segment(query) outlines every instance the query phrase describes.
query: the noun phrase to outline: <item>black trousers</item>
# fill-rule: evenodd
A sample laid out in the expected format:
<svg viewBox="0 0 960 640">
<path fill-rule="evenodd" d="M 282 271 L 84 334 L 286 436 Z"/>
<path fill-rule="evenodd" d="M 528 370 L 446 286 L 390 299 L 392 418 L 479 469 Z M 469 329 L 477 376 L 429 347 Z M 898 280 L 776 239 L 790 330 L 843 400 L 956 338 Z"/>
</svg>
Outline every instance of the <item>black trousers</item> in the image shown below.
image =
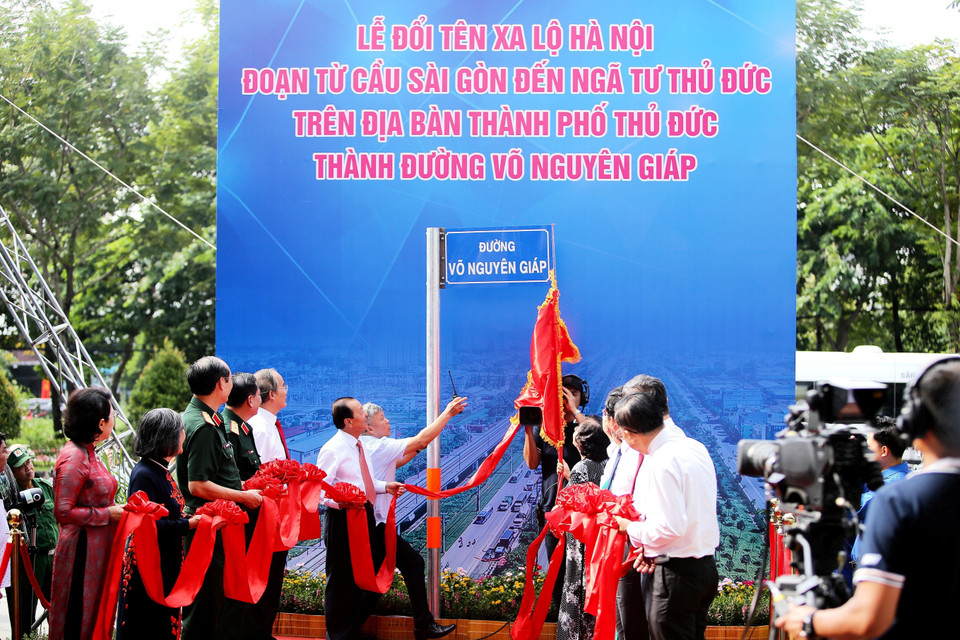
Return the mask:
<svg viewBox="0 0 960 640">
<path fill-rule="evenodd" d="M 217 535 L 211 561 L 200 588 L 193 603 L 184 607 L 181 636 L 182 640 L 204 640 L 217 637 L 219 623 L 223 610 L 225 598 L 223 588 L 224 552 L 221 537 Z M 194 531 L 190 531 L 187 535 L 185 541 L 185 548 L 188 552 L 194 536 Z"/>
<path fill-rule="evenodd" d="M 617 622 L 616 627 L 618 640 L 649 640 L 650 635 L 641 584 L 642 580 L 641 573 L 631 569 L 619 580 L 617 594 Z"/>
<path fill-rule="evenodd" d="M 326 637 L 330 640 L 358 640 L 360 636 L 360 627 L 374 609 L 379 595 L 359 588 L 354 579 L 349 543 L 346 514 L 340 509 L 327 508 L 324 515 L 323 538 L 326 548 L 326 565 L 327 581 L 324 593 L 324 606 L 326 622 Z M 382 535 L 377 535 L 372 506 L 367 502 L 366 511 L 368 533 L 375 567 L 379 566 L 385 554 Z"/>
<path fill-rule="evenodd" d="M 240 638 L 244 640 L 269 640 L 273 638 L 272 629 L 278 611 L 287 556 L 288 551 L 281 551 L 273 554 L 269 571 L 267 584 L 264 592 L 258 602 L 252 604 L 244 603 L 236 603 L 243 611 L 243 621 Z M 261 509 L 252 510 L 244 508 L 251 520 L 245 528 L 245 535 L 247 547 L 249 546 Z"/>
<path fill-rule="evenodd" d="M 643 591 L 645 598 L 651 640 L 691 640 L 703 638 L 707 624 L 707 612 L 716 594 L 719 578 L 714 556 L 706 556 L 701 558 L 674 558 L 661 565 L 656 565 L 654 572 L 643 576 Z"/>
<path fill-rule="evenodd" d="M 406 585 L 412 608 L 415 628 L 427 628 L 436 621 L 429 607 L 426 587 L 425 562 L 421 554 L 397 533 L 396 567 L 400 572 Z M 385 540 L 386 524 L 377 524 L 377 536 Z"/>
</svg>

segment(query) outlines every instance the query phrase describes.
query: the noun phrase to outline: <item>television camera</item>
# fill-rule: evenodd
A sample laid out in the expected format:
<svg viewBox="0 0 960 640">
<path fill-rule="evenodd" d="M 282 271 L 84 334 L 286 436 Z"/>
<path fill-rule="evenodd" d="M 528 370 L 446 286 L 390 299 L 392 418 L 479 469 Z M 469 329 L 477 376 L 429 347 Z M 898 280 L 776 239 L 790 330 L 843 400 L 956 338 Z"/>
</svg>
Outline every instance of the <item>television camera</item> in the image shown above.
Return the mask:
<svg viewBox="0 0 960 640">
<path fill-rule="evenodd" d="M 836 379 L 808 392 L 806 401 L 792 406 L 786 418 L 787 427 L 776 434 L 776 440 L 741 440 L 738 444 L 737 461 L 739 474 L 764 478 L 769 496 L 779 499 L 781 511 L 794 522 L 784 527 L 784 541 L 800 574 L 779 576 L 772 590 L 775 601 L 806 604 L 819 608 L 839 606 L 852 595 L 839 571 L 848 561 L 843 542 L 859 533 L 858 515 L 864 484 L 873 491 L 883 485 L 882 473 L 866 443 L 866 438 L 875 428 L 876 415 L 885 400 L 886 384 Z"/>
</svg>

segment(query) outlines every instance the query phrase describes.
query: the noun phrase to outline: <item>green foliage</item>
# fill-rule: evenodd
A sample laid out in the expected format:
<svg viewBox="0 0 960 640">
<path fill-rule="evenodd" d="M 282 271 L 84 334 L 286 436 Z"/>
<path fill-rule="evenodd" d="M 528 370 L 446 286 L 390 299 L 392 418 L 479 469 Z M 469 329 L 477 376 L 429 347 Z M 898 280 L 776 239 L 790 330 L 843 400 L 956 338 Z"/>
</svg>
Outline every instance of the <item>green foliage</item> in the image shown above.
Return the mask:
<svg viewBox="0 0 960 640">
<path fill-rule="evenodd" d="M 292 570 L 286 569 L 284 573 L 282 591 L 278 610 L 286 612 L 319 615 L 323 615 L 323 593 L 326 583 L 325 574 L 312 574 L 302 569 Z"/>
<path fill-rule="evenodd" d="M 20 436 L 21 428 L 21 412 L 20 401 L 21 393 L 17 390 L 17 385 L 9 380 L 5 371 L 0 368 L 0 432 L 6 435 L 8 444 L 13 442 Z"/>
<path fill-rule="evenodd" d="M 718 587 L 718 594 L 710 606 L 707 616 L 707 624 L 717 626 L 745 626 L 751 602 L 755 595 L 756 587 L 754 581 L 734 582 L 727 578 L 721 581 Z M 755 609 L 754 625 L 762 625 L 767 623 L 767 618 L 770 606 L 769 591 L 764 590 Z"/>
<path fill-rule="evenodd" d="M 943 351 L 960 349 L 960 321 L 957 285 L 960 274 L 956 242 L 960 237 L 960 152 L 960 66 L 955 45 L 944 43 L 902 50 L 860 40 L 858 9 L 836 0 L 799 0 L 797 8 L 797 133 L 893 197 L 882 195 L 802 141 L 798 143 L 798 208 L 797 349 L 845 350 L 858 344 L 876 344 L 889 351 Z M 920 220 L 906 210 L 918 212 Z"/>
<path fill-rule="evenodd" d="M 35 454 L 33 461 L 35 469 L 39 472 L 52 470 L 60 449 L 63 444 L 63 439 L 58 437 L 55 432 L 52 418 L 48 417 L 41 418 L 30 418 L 23 420 L 20 438 L 21 442 L 26 444 Z"/>
<path fill-rule="evenodd" d="M 476 580 L 461 572 L 444 571 L 441 576 L 440 594 L 441 617 L 483 620 L 515 620 L 525 588 L 525 571 L 508 571 L 501 575 Z M 285 571 L 279 610 L 284 612 L 323 615 L 323 594 L 327 578 L 322 574 L 313 574 L 301 569 Z M 708 611 L 708 624 L 720 626 L 743 626 L 755 591 L 753 581 L 735 582 L 727 578 L 718 583 L 718 593 Z M 390 590 L 380 598 L 376 610 L 377 615 L 413 615 L 405 584 L 399 573 L 395 573 Z M 763 624 L 769 608 L 769 592 L 764 591 L 757 606 L 754 623 Z M 534 577 L 534 587 L 539 593 L 545 576 L 539 572 Z"/>
<path fill-rule="evenodd" d="M 167 340 L 162 348 L 158 350 L 144 368 L 131 391 L 128 410 L 131 421 L 136 422 L 145 412 L 155 408 L 165 407 L 180 412 L 190 400 L 191 395 L 186 379 L 187 366 L 183 354 Z"/>
<path fill-rule="evenodd" d="M 215 296 L 214 250 L 196 239 L 159 212 L 13 108 L 0 108 L 0 202 L 25 240 L 43 276 L 99 366 L 117 365 L 111 387 L 115 390 L 138 349 L 150 352 L 168 337 L 192 359 L 212 351 Z M 0 92 L 191 228 L 212 241 L 215 235 L 217 4 L 211 0 L 198 0 L 197 14 L 208 30 L 198 41 L 187 45 L 184 64 L 170 71 L 170 81 L 155 93 L 148 79 L 160 65 L 159 42 L 147 43 L 133 56 L 125 52 L 122 32 L 97 23 L 82 0 L 59 3 L 0 0 Z M 8 342 L 16 342 L 7 322 Z"/>
</svg>

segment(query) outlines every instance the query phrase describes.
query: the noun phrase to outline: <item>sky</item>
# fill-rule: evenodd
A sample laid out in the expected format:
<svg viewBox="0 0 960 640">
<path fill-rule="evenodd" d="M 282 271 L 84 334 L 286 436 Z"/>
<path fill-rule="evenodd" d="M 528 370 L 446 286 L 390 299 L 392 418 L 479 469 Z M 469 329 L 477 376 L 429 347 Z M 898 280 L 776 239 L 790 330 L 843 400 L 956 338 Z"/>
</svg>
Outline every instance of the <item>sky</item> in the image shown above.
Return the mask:
<svg viewBox="0 0 960 640">
<path fill-rule="evenodd" d="M 862 20 L 867 36 L 882 37 L 892 44 L 904 47 L 930 43 L 937 37 L 960 40 L 960 10 L 946 8 L 950 0 L 863 0 Z M 165 0 L 161 2 L 132 2 L 128 0 L 88 0 L 92 6 L 94 16 L 125 28 L 131 48 L 136 49 L 137 44 L 152 30 L 161 27 L 171 31 L 170 60 L 177 60 L 181 43 L 199 35 L 199 27 L 184 21 L 184 15 L 193 5 L 193 0 Z"/>
</svg>

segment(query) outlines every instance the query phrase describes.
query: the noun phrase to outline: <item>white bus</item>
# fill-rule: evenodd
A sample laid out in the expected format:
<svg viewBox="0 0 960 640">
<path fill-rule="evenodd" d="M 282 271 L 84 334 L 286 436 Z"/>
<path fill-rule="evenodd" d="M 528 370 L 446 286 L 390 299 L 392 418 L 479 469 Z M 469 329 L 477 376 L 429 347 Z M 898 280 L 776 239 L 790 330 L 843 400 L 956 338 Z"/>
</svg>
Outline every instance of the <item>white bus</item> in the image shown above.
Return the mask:
<svg viewBox="0 0 960 640">
<path fill-rule="evenodd" d="M 852 352 L 820 352 L 796 351 L 795 383 L 797 400 L 804 398 L 807 391 L 818 383 L 834 379 L 854 379 L 880 382 L 888 384 L 888 397 L 881 414 L 891 416 L 898 416 L 901 407 L 904 387 L 914 379 L 935 360 L 945 357 L 950 354 L 938 354 L 885 352 L 875 345 L 857 346 Z"/>
</svg>

